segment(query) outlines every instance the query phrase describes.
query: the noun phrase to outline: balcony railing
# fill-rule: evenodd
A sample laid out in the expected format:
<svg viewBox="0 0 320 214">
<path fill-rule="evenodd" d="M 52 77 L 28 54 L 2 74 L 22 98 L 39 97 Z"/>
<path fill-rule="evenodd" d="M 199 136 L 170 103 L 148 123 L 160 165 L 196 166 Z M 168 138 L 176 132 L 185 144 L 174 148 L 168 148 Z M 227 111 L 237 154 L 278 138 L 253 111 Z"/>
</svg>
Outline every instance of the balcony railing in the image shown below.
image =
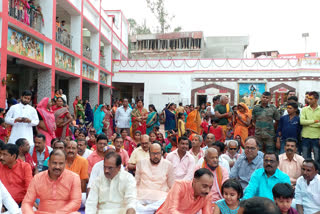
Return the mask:
<svg viewBox="0 0 320 214">
<path fill-rule="evenodd" d="M 105 68 L 106 68 L 105 59 L 105 57 L 104 56 L 100 56 L 100 66 L 104 67 Z"/>
<path fill-rule="evenodd" d="M 65 46 L 71 49 L 72 39 L 72 38 L 71 34 L 70 34 L 62 28 L 61 27 L 57 27 L 56 37 L 56 41 Z"/>
<path fill-rule="evenodd" d="M 31 27 L 40 32 L 44 21 L 43 20 L 43 16 L 41 12 L 40 13 L 41 9 L 39 6 L 37 8 L 33 7 L 32 6 L 31 8 L 29 4 L 25 5 L 20 1 L 22 0 L 9 0 L 9 16 L 10 16 L 27 25 Z"/>
<path fill-rule="evenodd" d="M 83 56 L 91 60 L 92 60 L 92 53 L 91 49 L 87 47 L 83 47 Z"/>
</svg>

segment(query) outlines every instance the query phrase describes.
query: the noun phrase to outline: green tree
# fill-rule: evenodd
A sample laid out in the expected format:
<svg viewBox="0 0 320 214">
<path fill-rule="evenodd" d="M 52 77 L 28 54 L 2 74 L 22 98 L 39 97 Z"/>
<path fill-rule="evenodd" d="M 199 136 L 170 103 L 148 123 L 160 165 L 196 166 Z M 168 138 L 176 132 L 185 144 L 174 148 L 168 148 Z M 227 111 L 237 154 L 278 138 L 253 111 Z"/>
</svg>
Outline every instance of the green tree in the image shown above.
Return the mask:
<svg viewBox="0 0 320 214">
<path fill-rule="evenodd" d="M 146 22 L 145 19 L 142 25 L 141 23 L 141 25 L 137 23 L 134 19 L 130 18 L 128 19 L 129 27 L 130 31 L 129 32 L 130 35 L 147 34 L 150 34 L 151 32 L 151 30 L 146 26 Z"/>
</svg>

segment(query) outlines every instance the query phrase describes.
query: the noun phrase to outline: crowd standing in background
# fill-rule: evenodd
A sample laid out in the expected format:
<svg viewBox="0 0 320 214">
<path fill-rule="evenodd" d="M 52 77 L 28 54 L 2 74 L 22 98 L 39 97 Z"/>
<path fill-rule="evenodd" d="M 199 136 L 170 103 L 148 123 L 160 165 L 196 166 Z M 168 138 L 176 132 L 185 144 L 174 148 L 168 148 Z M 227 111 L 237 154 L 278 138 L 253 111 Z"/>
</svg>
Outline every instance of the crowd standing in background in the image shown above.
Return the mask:
<svg viewBox="0 0 320 214">
<path fill-rule="evenodd" d="M 0 111 L 0 207 L 2 212 L 17 213 L 124 213 L 128 214 L 141 213 L 177 213 L 192 214 L 200 212 L 204 214 L 257 213 L 320 214 L 320 178 L 319 174 L 320 150 L 320 119 L 319 94 L 313 91 L 306 93 L 304 107 L 298 100 L 294 91 L 287 92 L 287 101 L 278 108 L 271 103 L 271 94 L 265 91 L 252 108 L 241 102 L 231 107 L 228 96 L 216 95 L 211 102 L 203 103 L 199 106 L 168 103 L 159 113 L 153 104 L 144 109 L 143 99 L 136 98 L 113 100 L 112 105 L 103 104 L 92 106 L 88 100 L 82 100 L 77 96 L 70 107 L 66 104 L 67 98 L 62 89 L 56 90 L 53 98 L 44 98 L 37 104 L 29 105 L 32 99 L 32 92 L 24 91 L 20 99 L 14 102 L 8 100 L 9 105 Z"/>
</svg>

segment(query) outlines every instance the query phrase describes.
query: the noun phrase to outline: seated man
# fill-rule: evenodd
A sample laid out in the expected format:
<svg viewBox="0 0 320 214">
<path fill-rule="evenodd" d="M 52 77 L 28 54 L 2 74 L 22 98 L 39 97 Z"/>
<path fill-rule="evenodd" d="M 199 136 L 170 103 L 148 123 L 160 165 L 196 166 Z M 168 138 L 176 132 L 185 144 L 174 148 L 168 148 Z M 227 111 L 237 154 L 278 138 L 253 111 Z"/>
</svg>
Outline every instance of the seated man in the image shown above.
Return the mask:
<svg viewBox="0 0 320 214">
<path fill-rule="evenodd" d="M 0 180 L 6 188 L 10 194 L 17 204 L 21 204 L 22 201 L 27 191 L 29 185 L 32 179 L 32 171 L 31 167 L 28 163 L 24 162 L 17 158 L 19 153 L 18 146 L 14 144 L 5 144 L 0 152 Z"/>
<path fill-rule="evenodd" d="M 10 194 L 7 190 L 5 186 L 0 182 L 0 213 L 2 213 L 1 211 L 2 207 L 2 203 L 5 206 L 8 212 L 5 212 L 11 214 L 16 214 L 20 213 L 19 207 Z"/>
<path fill-rule="evenodd" d="M 232 168 L 238 158 L 239 158 L 240 154 L 238 153 L 239 147 L 238 141 L 234 140 L 230 140 L 226 143 L 227 149 L 226 153 L 221 155 L 221 158 L 227 160 L 229 164 L 230 168 Z"/>
<path fill-rule="evenodd" d="M 121 170 L 121 165 L 122 163 L 121 156 L 115 152 L 110 152 L 105 156 L 103 169 L 105 174 L 99 176 L 94 182 L 92 186 L 86 202 L 86 208 L 85 213 L 88 214 L 92 213 L 93 214 L 100 213 L 109 214 L 122 213 L 131 214 L 135 214 L 136 206 L 136 182 L 133 176 L 129 173 L 124 170 Z"/>
<path fill-rule="evenodd" d="M 263 164 L 264 168 L 257 169 L 252 175 L 249 183 L 245 190 L 243 199 L 248 199 L 254 197 L 254 196 L 263 197 L 270 198 L 268 199 L 273 200 L 272 188 L 278 183 L 286 183 L 291 184 L 289 176 L 277 168 L 279 164 L 279 159 L 278 155 L 274 152 L 266 152 L 264 155 L 264 160 Z"/>
<path fill-rule="evenodd" d="M 259 151 L 259 147 L 257 141 L 255 137 L 248 137 L 245 141 L 245 146 L 244 153 L 240 155 L 235 164 L 231 169 L 230 178 L 235 178 L 240 181 L 242 188 L 244 189 L 246 188 L 248 184 L 252 174 L 256 169 L 264 167 L 263 166 L 263 153 Z"/>
<path fill-rule="evenodd" d="M 24 138 L 20 138 L 14 143 L 18 146 L 19 152 L 18 160 L 19 159 L 20 159 L 25 162 L 30 164 L 30 165 L 32 169 L 33 175 L 38 173 L 38 168 L 37 170 L 36 164 L 33 160 L 30 154 L 29 155 L 30 147 L 29 142 Z"/>
<path fill-rule="evenodd" d="M 318 175 L 319 166 L 317 164 L 314 160 L 310 159 L 306 159 L 303 163 L 302 170 L 302 176 L 297 179 L 297 181 L 295 191 L 295 195 L 297 211 L 301 214 L 307 214 L 311 213 L 314 214 L 319 214 L 320 208 L 320 175 Z"/>
<path fill-rule="evenodd" d="M 121 156 L 123 165 L 125 168 L 128 164 L 129 158 L 128 152 L 124 149 L 123 148 L 123 141 L 122 137 L 117 136 L 113 141 L 115 143 L 113 143 L 115 147 L 117 153 Z"/>
<path fill-rule="evenodd" d="M 288 175 L 289 175 L 291 183 L 294 187 L 296 184 L 296 180 L 302 175 L 301 170 L 304 158 L 296 153 L 297 151 L 297 140 L 293 138 L 287 138 L 285 144 L 285 148 L 284 146 L 285 153 L 279 155 L 279 169 Z"/>
<path fill-rule="evenodd" d="M 81 180 L 81 186 L 82 192 L 86 192 L 86 184 L 88 180 L 88 161 L 84 158 L 78 155 L 77 150 L 77 142 L 73 141 L 70 141 L 66 143 L 66 147 L 65 150 L 67 157 L 66 162 L 66 166 L 65 168 L 79 175 L 79 176 Z"/>
<path fill-rule="evenodd" d="M 189 141 L 187 137 L 183 136 L 179 138 L 178 143 L 178 149 L 168 154 L 166 159 L 170 161 L 173 166 L 176 181 L 177 180 L 187 180 L 191 181 L 192 179 L 193 174 L 195 165 L 195 161 L 193 156 L 189 153 Z"/>
<path fill-rule="evenodd" d="M 210 147 L 208 146 L 215 142 L 215 138 L 214 134 L 210 133 L 208 133 L 207 137 L 206 135 L 205 144 L 206 146 L 201 149 L 204 151 L 206 150 Z"/>
<path fill-rule="evenodd" d="M 48 146 L 46 146 L 46 137 L 42 134 L 38 134 L 34 139 L 34 146 L 31 147 L 29 152 L 32 157 L 34 162 L 37 164 L 37 168 L 39 172 L 46 170 L 45 166 L 44 168 L 44 163 L 47 158 L 48 158 L 50 153 L 52 150 L 52 148 Z"/>
<path fill-rule="evenodd" d="M 221 191 L 222 184 L 229 178 L 228 170 L 223 167 L 219 166 L 219 160 L 218 151 L 214 148 L 208 148 L 205 152 L 204 163 L 203 161 L 202 165 L 198 165 L 197 164 L 196 169 L 203 168 L 205 168 L 211 171 L 214 176 L 214 182 L 211 190 L 212 194 L 212 206 L 214 206 L 214 203 L 219 200 L 224 198 L 223 197 Z"/>
<path fill-rule="evenodd" d="M 240 204 L 240 209 L 238 210 L 238 214 L 282 214 L 280 210 L 273 201 L 267 198 L 261 197 L 254 197 L 246 200 L 242 200 Z"/>
<path fill-rule="evenodd" d="M 87 159 L 89 164 L 88 169 L 88 173 L 90 174 L 93 167 L 96 163 L 104 159 L 104 150 L 103 152 L 104 147 L 108 145 L 108 138 L 104 134 L 100 134 L 97 139 L 97 143 L 96 144 L 97 148 Z"/>
<path fill-rule="evenodd" d="M 204 152 L 201 148 L 201 146 L 203 139 L 201 135 L 196 135 L 192 136 L 192 147 L 189 151 L 192 156 L 194 157 L 195 161 L 196 164 L 200 158 L 204 157 Z"/>
<path fill-rule="evenodd" d="M 213 175 L 209 169 L 202 168 L 195 171 L 193 181 L 176 181 L 173 186 L 169 192 L 167 197 L 165 201 L 156 212 L 156 214 L 169 214 L 173 213 L 182 214 L 192 214 L 197 212 L 202 211 L 202 214 L 212 214 L 211 205 L 212 200 L 210 192 L 212 188 L 213 184 Z"/>
<path fill-rule="evenodd" d="M 139 161 L 143 159 L 151 157 L 149 155 L 149 151 L 150 145 L 149 136 L 147 135 L 141 135 L 141 139 L 140 144 L 141 146 L 135 149 L 132 153 L 128 162 L 128 170 L 133 171 L 135 171 L 136 167 L 136 165 Z"/>
<path fill-rule="evenodd" d="M 52 148 L 53 150 L 60 149 L 63 151 L 65 151 L 66 145 L 67 144 L 63 141 L 54 141 L 51 146 L 52 146 Z M 43 166 L 43 170 L 48 170 L 48 166 L 49 156 L 44 162 Z"/>
<path fill-rule="evenodd" d="M 65 169 L 66 156 L 64 151 L 60 150 L 54 150 L 50 153 L 50 157 L 48 163 L 49 167 L 47 171 L 44 171 L 36 175 L 32 180 L 29 187 L 26 195 L 22 203 L 22 212 L 30 214 L 35 213 L 33 210 L 33 204 L 38 197 L 40 200 L 38 211 L 40 213 L 75 213 L 80 208 L 81 202 L 81 188 L 80 179 L 78 175 L 70 171 Z"/>
<path fill-rule="evenodd" d="M 222 153 L 224 150 L 225 146 L 222 142 L 216 141 L 216 142 L 209 144 L 209 148 L 214 148 L 218 151 L 219 157 L 219 164 L 220 166 L 225 168 L 226 169 L 227 169 L 229 175 L 230 171 L 230 169 L 229 162 L 221 157 Z M 204 160 L 204 158 L 201 158 L 196 164 L 201 166 L 203 164 Z"/>
<path fill-rule="evenodd" d="M 88 145 L 86 140 L 84 139 L 79 139 L 77 140 L 78 148 L 78 154 L 86 159 L 94 152 L 86 147 L 88 146 Z"/>
<path fill-rule="evenodd" d="M 172 164 L 167 160 L 162 158 L 161 145 L 158 143 L 153 143 L 150 147 L 150 159 L 144 159 L 138 162 L 136 168 L 135 178 L 137 182 L 137 194 L 139 202 L 143 205 L 153 205 L 151 206 L 139 206 L 139 211 L 147 211 L 155 211 L 161 204 L 161 203 L 157 206 L 155 203 L 153 203 L 166 198 L 168 192 L 172 186 L 175 180 L 173 170 Z"/>
</svg>

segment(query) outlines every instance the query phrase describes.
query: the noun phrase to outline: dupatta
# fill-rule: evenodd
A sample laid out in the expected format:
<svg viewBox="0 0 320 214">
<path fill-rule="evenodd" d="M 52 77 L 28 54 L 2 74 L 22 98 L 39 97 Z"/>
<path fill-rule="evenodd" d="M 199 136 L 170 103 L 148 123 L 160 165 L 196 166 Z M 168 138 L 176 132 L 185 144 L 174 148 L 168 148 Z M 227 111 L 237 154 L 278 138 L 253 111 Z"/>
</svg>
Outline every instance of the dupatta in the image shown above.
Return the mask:
<svg viewBox="0 0 320 214">
<path fill-rule="evenodd" d="M 105 116 L 105 114 L 102 110 L 103 104 L 100 104 L 98 108 L 96 110 L 94 114 L 94 121 L 93 119 L 94 123 L 93 123 L 97 134 L 101 134 L 102 132 L 103 124 L 103 120 Z"/>
<path fill-rule="evenodd" d="M 37 106 L 37 110 L 41 116 L 46 127 L 47 131 L 51 136 L 53 138 L 55 138 L 55 117 L 53 112 L 50 108 L 50 110 L 48 110 L 47 106 L 49 102 L 49 98 L 47 97 L 46 97 L 42 99 Z"/>
</svg>

